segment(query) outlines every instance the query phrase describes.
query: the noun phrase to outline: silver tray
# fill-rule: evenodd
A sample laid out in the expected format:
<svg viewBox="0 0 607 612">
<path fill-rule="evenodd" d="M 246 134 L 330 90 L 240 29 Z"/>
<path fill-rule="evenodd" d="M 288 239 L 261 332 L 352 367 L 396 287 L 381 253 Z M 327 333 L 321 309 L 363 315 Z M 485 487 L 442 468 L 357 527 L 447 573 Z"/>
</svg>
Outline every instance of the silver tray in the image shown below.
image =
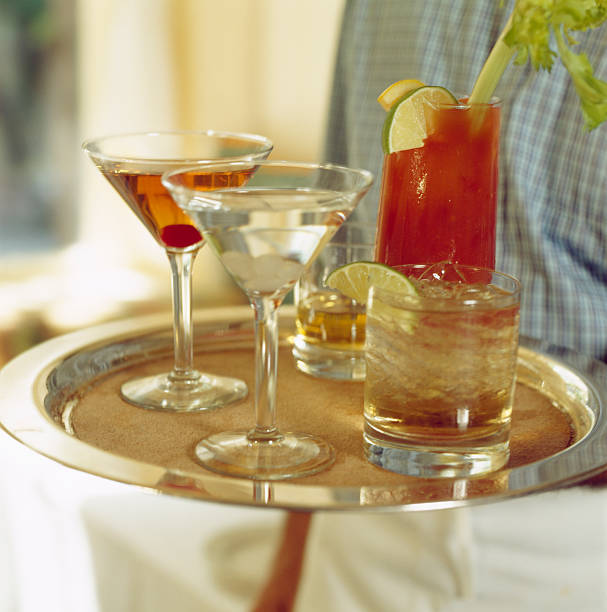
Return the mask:
<svg viewBox="0 0 607 612">
<path fill-rule="evenodd" d="M 0 373 L 0 424 L 6 432 L 31 449 L 60 463 L 84 472 L 166 494 L 222 503 L 302 510 L 426 510 L 497 501 L 576 483 L 607 469 L 607 418 L 605 412 L 607 397 L 607 365 L 576 353 L 523 338 L 519 352 L 517 376 L 520 381 L 543 394 L 569 418 L 573 433 L 572 442 L 567 448 L 532 463 L 502 470 L 493 475 L 479 478 L 434 480 L 405 477 L 388 485 L 319 486 L 309 479 L 280 482 L 258 482 L 216 475 L 202 469 L 182 470 L 137 460 L 99 448 L 80 439 L 72 431 L 71 416 L 83 393 L 97 381 L 133 365 L 172 354 L 172 339 L 166 318 L 149 317 L 103 325 L 58 337 L 30 349 L 7 364 Z M 232 307 L 198 313 L 196 320 L 197 351 L 227 350 L 253 346 L 251 315 L 248 307 Z M 286 307 L 281 317 L 281 341 L 288 344 L 293 322 L 293 311 Z"/>
</svg>

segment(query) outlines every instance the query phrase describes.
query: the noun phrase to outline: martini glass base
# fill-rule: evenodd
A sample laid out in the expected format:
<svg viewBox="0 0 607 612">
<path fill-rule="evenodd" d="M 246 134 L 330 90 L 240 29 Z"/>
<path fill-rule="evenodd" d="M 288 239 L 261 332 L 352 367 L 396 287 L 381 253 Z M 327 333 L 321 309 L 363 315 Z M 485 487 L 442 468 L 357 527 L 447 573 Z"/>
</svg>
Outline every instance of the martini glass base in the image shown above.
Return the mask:
<svg viewBox="0 0 607 612">
<path fill-rule="evenodd" d="M 293 433 L 281 433 L 276 439 L 266 440 L 252 440 L 248 432 L 224 432 L 213 435 L 199 442 L 195 450 L 195 454 L 201 464 L 209 470 L 230 476 L 260 480 L 281 480 L 306 476 L 326 469 L 334 462 L 335 456 L 333 448 L 323 440 L 307 434 Z"/>
<path fill-rule="evenodd" d="M 249 393 L 246 383 L 240 379 L 203 374 L 193 380 L 174 380 L 169 373 L 130 380 L 123 384 L 120 391 L 121 397 L 126 401 L 144 409 L 178 412 L 198 412 L 217 408 L 244 398 Z"/>
</svg>

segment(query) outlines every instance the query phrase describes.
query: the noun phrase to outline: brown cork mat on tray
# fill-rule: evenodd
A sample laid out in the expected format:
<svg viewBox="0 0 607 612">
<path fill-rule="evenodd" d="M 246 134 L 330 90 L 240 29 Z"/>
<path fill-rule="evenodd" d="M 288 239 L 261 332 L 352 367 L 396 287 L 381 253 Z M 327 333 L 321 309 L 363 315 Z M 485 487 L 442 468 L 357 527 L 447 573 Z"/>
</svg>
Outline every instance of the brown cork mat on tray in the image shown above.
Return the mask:
<svg viewBox="0 0 607 612">
<path fill-rule="evenodd" d="M 72 415 L 72 425 L 76 436 L 83 441 L 111 453 L 172 469 L 206 473 L 193 459 L 193 448 L 202 437 L 218 431 L 250 429 L 253 425 L 253 391 L 254 387 L 253 352 L 250 348 L 196 355 L 196 366 L 203 371 L 238 377 L 246 381 L 249 387 L 249 396 L 240 402 L 208 412 L 187 414 L 146 411 L 124 402 L 118 395 L 121 384 L 132 377 L 151 374 L 170 369 L 170 359 L 146 363 L 113 373 L 99 380 L 84 393 Z M 336 448 L 336 463 L 327 471 L 293 481 L 312 485 L 327 486 L 393 486 L 403 482 L 406 477 L 373 466 L 365 460 L 362 449 L 363 405 L 363 384 L 359 383 L 319 380 L 299 372 L 295 367 L 289 348 L 283 347 L 280 352 L 277 392 L 279 428 L 284 431 L 300 431 L 320 435 Z M 544 458 L 568 447 L 572 443 L 574 433 L 568 416 L 552 404 L 547 397 L 527 386 L 517 384 L 512 426 L 510 467 L 516 467 Z"/>
</svg>

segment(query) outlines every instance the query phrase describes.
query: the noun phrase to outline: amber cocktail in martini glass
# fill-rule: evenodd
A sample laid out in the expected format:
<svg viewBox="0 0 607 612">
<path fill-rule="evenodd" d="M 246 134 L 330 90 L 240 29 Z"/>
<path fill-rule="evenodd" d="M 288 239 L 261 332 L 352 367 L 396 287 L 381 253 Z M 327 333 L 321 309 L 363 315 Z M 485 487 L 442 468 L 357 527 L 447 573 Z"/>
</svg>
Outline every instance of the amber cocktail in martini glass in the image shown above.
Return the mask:
<svg viewBox="0 0 607 612">
<path fill-rule="evenodd" d="M 164 172 L 193 163 L 213 161 L 261 160 L 266 158 L 273 148 L 269 139 L 255 135 L 209 131 L 198 132 L 162 132 L 115 135 L 87 141 L 82 146 L 100 171 L 116 190 L 167 254 L 171 269 L 173 303 L 174 365 L 172 371 L 128 381 L 121 388 L 121 396 L 129 402 L 143 408 L 170 411 L 199 411 L 218 407 L 246 396 L 248 388 L 242 380 L 200 372 L 193 367 L 193 360 L 191 279 L 194 260 L 203 243 L 201 234 L 187 214 L 178 207 L 160 181 Z M 238 184 L 245 180 L 245 174 L 213 175 L 190 175 L 191 185 L 201 190 L 211 190 L 219 186 Z"/>
</svg>

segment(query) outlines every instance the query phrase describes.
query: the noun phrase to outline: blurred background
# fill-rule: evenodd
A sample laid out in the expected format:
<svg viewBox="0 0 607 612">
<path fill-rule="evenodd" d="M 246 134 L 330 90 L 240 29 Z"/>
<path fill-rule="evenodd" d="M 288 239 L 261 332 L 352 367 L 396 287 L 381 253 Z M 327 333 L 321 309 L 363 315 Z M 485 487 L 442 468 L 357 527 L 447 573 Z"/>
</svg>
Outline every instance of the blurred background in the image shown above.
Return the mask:
<svg viewBox="0 0 607 612">
<path fill-rule="evenodd" d="M 343 0 L 0 0 L 0 365 L 35 344 L 56 335 L 107 321 L 153 313 L 166 313 L 167 328 L 171 325 L 170 278 L 167 256 L 81 150 L 82 140 L 120 132 L 210 128 L 263 134 L 275 142 L 274 159 L 322 160 L 323 140 Z M 242 509 L 220 507 L 210 520 L 200 520 L 200 504 L 159 498 L 55 464 L 0 434 L 0 587 L 0 609 L 6 612 L 100 610 L 200 609 L 200 601 L 210 597 L 207 578 L 215 568 L 202 553 L 204 538 L 233 524 L 239 526 L 252 518 Z M 199 308 L 245 302 L 208 250 L 203 247 L 194 267 L 194 307 Z M 177 546 L 175 557 L 184 562 L 178 573 L 166 564 L 175 560 L 166 547 Z M 182 525 L 188 525 L 187 542 L 179 539 Z M 279 517 L 260 511 L 274 525 Z M 138 587 L 122 596 L 131 583 Z"/>
<path fill-rule="evenodd" d="M 344 0 L 36 0 L 0 0 L 0 243 L 0 364 L 32 345 L 54 335 L 107 320 L 170 310 L 170 276 L 165 254 L 79 148 L 84 139 L 118 132 L 209 128 L 260 133 L 274 141 L 273 158 L 321 161 L 336 43 Z M 194 270 L 195 308 L 244 301 L 207 249 L 202 249 Z"/>
</svg>

